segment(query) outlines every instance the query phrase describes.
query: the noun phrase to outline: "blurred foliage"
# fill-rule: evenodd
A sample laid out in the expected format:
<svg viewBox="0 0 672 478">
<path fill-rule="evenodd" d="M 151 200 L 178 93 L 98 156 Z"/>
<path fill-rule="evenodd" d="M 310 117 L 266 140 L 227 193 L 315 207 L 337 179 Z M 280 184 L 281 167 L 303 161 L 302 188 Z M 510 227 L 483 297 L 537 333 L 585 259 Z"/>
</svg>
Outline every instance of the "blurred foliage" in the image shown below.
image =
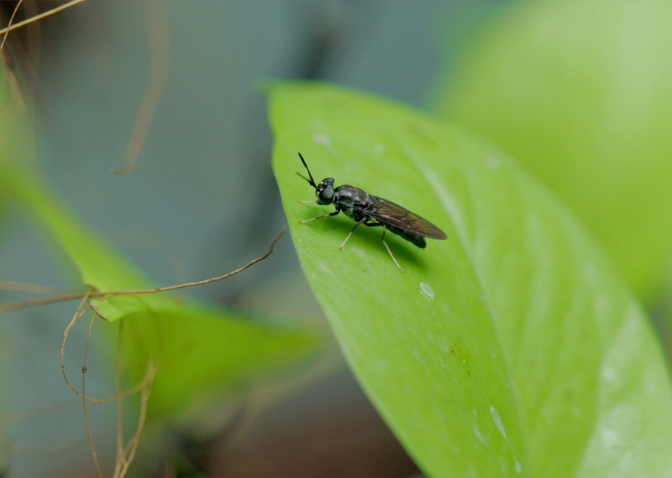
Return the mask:
<svg viewBox="0 0 672 478">
<path fill-rule="evenodd" d="M 124 355 L 129 373 L 136 381 L 141 378 L 149 361 L 160 363 L 149 405 L 149 418 L 178 421 L 193 403 L 202 403 L 204 397 L 246 387 L 263 377 L 298 363 L 316 350 L 319 340 L 313 333 L 305 330 L 282 328 L 248 320 L 219 308 L 192 303 L 169 293 L 100 298 L 94 301 L 100 313 L 107 321 L 104 325 L 108 337 L 115 338 L 117 327 L 115 321 L 126 321 Z M 34 143 L 26 116 L 13 106 L 6 89 L 0 90 L 0 104 L 5 105 L 0 120 L 4 126 L 0 142 L 0 196 L 22 206 L 30 218 L 42 226 L 47 236 L 56 242 L 81 273 L 83 283 L 98 291 L 112 291 L 157 287 L 103 239 L 78 222 L 56 198 L 49 194 L 48 187 L 28 165 L 33 162 L 26 146 Z"/>
<path fill-rule="evenodd" d="M 4 410 L 5 406 L 4 399 L 6 398 L 0 393 L 0 477 L 5 476 L 9 467 L 10 457 L 10 445 L 7 426 L 7 418 Z M 3 369 L 4 365 L 4 357 L 0 356 L 0 382 L 4 389 L 5 383 L 5 374 Z M 0 336 L 0 344 L 4 349 L 4 344 L 2 343 L 3 337 Z"/>
<path fill-rule="evenodd" d="M 562 204 L 505 155 L 436 118 L 382 99 L 318 83 L 283 83 L 271 88 L 270 117 L 275 137 L 274 168 L 301 265 L 334 330 L 349 363 L 374 404 L 426 474 L 433 476 L 659 476 L 672 470 L 672 390 L 659 345 L 637 303 L 620 280 L 605 255 Z M 388 242 L 406 272 L 396 269 L 380 240 L 380 229 L 359 228 L 341 252 L 338 247 L 355 223 L 343 214 L 304 224 L 297 223 L 334 209 L 297 203 L 316 194 L 295 172 L 305 173 L 296 151 L 303 153 L 316 180 L 333 176 L 338 184 L 352 184 L 398 203 L 436 223 L 448 233 L 448 241 L 430 241 L 425 252 L 390 234 Z"/>
<path fill-rule="evenodd" d="M 672 4 L 665 2 L 518 2 L 471 37 L 471 45 L 462 52 L 460 61 L 450 65 L 432 95 L 435 109 L 472 131 L 495 142 L 558 194 L 605 247 L 621 272 L 639 296 L 648 299 L 661 287 L 661 278 L 666 269 L 672 242 L 672 151 L 670 136 L 672 102 Z"/>
</svg>

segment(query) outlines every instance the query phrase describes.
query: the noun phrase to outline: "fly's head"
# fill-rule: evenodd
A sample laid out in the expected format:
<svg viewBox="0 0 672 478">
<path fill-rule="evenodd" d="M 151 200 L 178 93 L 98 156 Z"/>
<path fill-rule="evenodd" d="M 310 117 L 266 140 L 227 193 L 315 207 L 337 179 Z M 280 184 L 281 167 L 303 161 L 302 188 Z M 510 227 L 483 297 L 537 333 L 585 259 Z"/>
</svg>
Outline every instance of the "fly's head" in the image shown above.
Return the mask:
<svg viewBox="0 0 672 478">
<path fill-rule="evenodd" d="M 329 205 L 333 203 L 334 195 L 334 178 L 326 178 L 317 185 L 316 190 L 317 199 L 318 204 L 323 205 Z"/>
<path fill-rule="evenodd" d="M 334 187 L 334 178 L 326 178 L 318 184 L 316 184 L 312 175 L 301 153 L 298 153 L 300 158 L 308 173 L 309 178 L 305 178 L 298 173 L 297 174 L 308 182 L 312 186 L 316 189 L 317 203 L 321 205 L 329 205 L 333 203 L 335 190 Z"/>
</svg>

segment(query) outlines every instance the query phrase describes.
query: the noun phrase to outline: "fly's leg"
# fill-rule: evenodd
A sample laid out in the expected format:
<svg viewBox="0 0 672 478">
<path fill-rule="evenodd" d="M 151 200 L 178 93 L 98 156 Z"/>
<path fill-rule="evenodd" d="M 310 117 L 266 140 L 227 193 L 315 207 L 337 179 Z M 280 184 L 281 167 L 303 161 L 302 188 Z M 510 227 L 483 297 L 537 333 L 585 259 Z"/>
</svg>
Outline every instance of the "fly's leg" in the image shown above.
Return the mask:
<svg viewBox="0 0 672 478">
<path fill-rule="evenodd" d="M 383 225 L 383 233 L 381 238 L 386 248 L 392 259 L 401 272 L 404 272 L 403 268 L 400 266 L 389 247 L 385 241 L 386 227 L 387 226 Z"/>
<path fill-rule="evenodd" d="M 368 218 L 364 218 L 357 223 L 341 246 L 341 250 L 347 241 L 354 230 L 361 224 L 370 227 L 383 227 L 383 231 L 381 239 L 394 263 L 402 273 L 404 270 L 399 264 L 393 254 L 391 250 L 385 240 L 386 230 L 386 225 L 382 223 L 376 222 L 371 222 Z"/>
<path fill-rule="evenodd" d="M 369 227 L 376 227 L 383 226 L 383 233 L 381 238 L 387 250 L 395 264 L 399 268 L 401 272 L 404 272 L 403 268 L 399 264 L 390 249 L 385 240 L 386 229 L 386 225 L 382 223 L 376 222 L 370 222 L 368 221 L 363 224 Z"/>
<path fill-rule="evenodd" d="M 338 214 L 339 214 L 340 210 L 336 210 L 335 212 L 318 216 L 313 218 L 298 222 L 300 223 L 298 224 L 303 224 L 314 220 L 330 216 L 334 216 Z"/>
<path fill-rule="evenodd" d="M 359 226 L 367 221 L 366 217 L 363 218 L 357 222 L 344 241 L 341 245 L 339 249 L 342 251 L 343 248 L 346 243 L 352 234 Z"/>
</svg>

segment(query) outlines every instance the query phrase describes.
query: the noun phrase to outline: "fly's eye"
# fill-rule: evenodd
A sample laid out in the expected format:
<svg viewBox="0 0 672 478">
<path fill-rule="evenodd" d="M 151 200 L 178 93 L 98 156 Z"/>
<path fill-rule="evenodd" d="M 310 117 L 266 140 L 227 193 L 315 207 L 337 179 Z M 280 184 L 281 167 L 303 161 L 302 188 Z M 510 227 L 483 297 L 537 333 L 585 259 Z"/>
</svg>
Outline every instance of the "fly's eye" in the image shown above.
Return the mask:
<svg viewBox="0 0 672 478">
<path fill-rule="evenodd" d="M 319 204 L 324 205 L 328 205 L 333 202 L 334 190 L 334 182 L 333 178 L 327 178 L 320 183 L 317 187 L 316 192 L 318 199 Z"/>
</svg>

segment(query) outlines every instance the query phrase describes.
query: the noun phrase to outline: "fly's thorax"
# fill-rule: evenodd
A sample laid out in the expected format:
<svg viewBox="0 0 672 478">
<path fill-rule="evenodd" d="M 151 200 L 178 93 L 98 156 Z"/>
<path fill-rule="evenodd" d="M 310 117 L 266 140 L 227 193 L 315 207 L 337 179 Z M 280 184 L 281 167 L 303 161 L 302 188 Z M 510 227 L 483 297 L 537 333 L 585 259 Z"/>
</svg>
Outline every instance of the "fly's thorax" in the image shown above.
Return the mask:
<svg viewBox="0 0 672 478">
<path fill-rule="evenodd" d="M 335 189 L 334 198 L 334 203 L 347 215 L 351 217 L 355 216 L 355 211 L 368 206 L 371 201 L 371 196 L 365 191 L 360 188 L 348 185 L 341 185 Z"/>
<path fill-rule="evenodd" d="M 334 202 L 345 205 L 351 205 L 368 206 L 371 201 L 371 197 L 367 192 L 360 188 L 348 185 L 341 185 L 335 189 Z"/>
</svg>

